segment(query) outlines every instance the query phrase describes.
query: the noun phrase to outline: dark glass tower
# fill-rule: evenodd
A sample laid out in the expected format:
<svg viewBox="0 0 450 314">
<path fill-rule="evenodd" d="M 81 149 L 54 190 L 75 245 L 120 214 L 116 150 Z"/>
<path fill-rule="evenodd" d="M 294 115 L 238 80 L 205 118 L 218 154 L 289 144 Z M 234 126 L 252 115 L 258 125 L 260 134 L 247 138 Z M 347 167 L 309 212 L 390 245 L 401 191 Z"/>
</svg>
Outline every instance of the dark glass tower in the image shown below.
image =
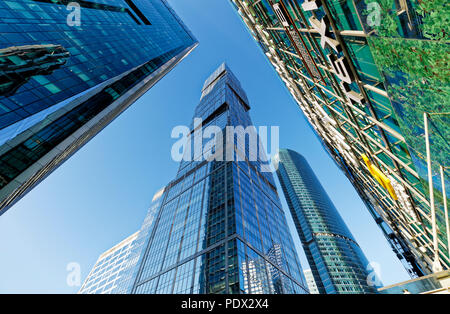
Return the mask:
<svg viewBox="0 0 450 314">
<path fill-rule="evenodd" d="M 9 0 L 0 2 L 0 215 L 84 144 L 99 132 L 167 73 L 197 45 L 195 39 L 164 0 L 96 0 L 71 2 L 79 5 L 78 9 L 65 0 Z M 79 26 L 72 26 L 72 16 L 79 16 Z"/>
<path fill-rule="evenodd" d="M 282 149 L 276 159 L 278 166 L 277 173 L 301 240 L 318 289 L 320 294 L 367 293 L 376 293 L 376 288 L 368 285 L 368 276 L 367 267 L 369 263 L 330 199 L 304 157 L 294 151 Z"/>
<path fill-rule="evenodd" d="M 181 161 L 176 179 L 167 185 L 162 198 L 161 205 L 139 263 L 132 293 L 303 293 L 307 291 L 301 268 L 278 196 L 272 174 L 261 171 L 261 161 L 248 161 L 248 146 L 233 145 L 232 141 L 223 141 L 223 147 L 231 146 L 233 152 L 246 158 L 242 161 L 208 161 L 197 158 L 192 161 Z M 203 119 L 203 126 L 191 126 L 193 136 L 213 125 L 223 129 L 227 126 L 250 126 L 249 105 L 247 98 L 238 81 L 226 66 L 223 65 L 208 78 L 203 88 L 201 100 L 195 111 L 194 117 Z M 216 139 L 215 151 L 220 155 L 221 148 Z"/>
</svg>

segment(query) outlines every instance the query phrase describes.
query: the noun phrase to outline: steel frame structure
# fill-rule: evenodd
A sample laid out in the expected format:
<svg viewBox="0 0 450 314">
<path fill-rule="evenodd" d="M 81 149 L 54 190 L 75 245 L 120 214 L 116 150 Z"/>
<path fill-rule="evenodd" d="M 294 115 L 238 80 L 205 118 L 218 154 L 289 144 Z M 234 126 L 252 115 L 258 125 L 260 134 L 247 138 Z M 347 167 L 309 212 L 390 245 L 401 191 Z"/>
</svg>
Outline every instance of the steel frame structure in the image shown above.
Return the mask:
<svg viewBox="0 0 450 314">
<path fill-rule="evenodd" d="M 395 128 L 397 118 L 390 99 L 382 80 L 356 66 L 357 52 L 368 48 L 367 38 L 373 34 L 369 30 L 339 29 L 335 20 L 336 14 L 330 1 L 264 0 L 231 0 L 253 37 L 261 46 L 267 57 L 289 90 L 326 149 L 354 186 L 385 235 L 394 251 L 412 277 L 433 273 L 433 264 L 450 269 L 449 244 L 433 232 L 433 217 L 428 194 L 422 184 L 408 150 L 405 139 Z M 358 90 L 362 98 L 360 103 L 353 102 L 348 96 L 349 90 L 338 80 L 342 73 L 336 72 L 336 67 L 330 66 L 330 59 L 321 43 L 324 33 L 342 49 L 338 55 L 346 59 L 354 80 L 352 91 Z M 298 42 L 292 35 L 298 34 L 324 79 L 320 80 L 311 75 L 309 59 L 295 48 Z M 392 194 L 373 174 L 368 164 L 362 157 L 368 155 L 369 163 L 380 171 L 396 189 Z M 320 29 L 311 23 L 311 18 L 318 21 L 319 17 L 328 19 L 329 24 Z M 301 4 L 321 7 L 320 16 L 313 10 L 304 10 Z M 410 15 L 407 5 L 401 5 L 397 13 Z M 273 14 L 274 7 L 283 12 L 285 16 Z M 355 8 L 360 23 L 362 18 Z M 372 58 L 371 53 L 366 53 L 366 58 Z M 356 9 L 355 1 L 345 1 L 353 4 Z"/>
</svg>

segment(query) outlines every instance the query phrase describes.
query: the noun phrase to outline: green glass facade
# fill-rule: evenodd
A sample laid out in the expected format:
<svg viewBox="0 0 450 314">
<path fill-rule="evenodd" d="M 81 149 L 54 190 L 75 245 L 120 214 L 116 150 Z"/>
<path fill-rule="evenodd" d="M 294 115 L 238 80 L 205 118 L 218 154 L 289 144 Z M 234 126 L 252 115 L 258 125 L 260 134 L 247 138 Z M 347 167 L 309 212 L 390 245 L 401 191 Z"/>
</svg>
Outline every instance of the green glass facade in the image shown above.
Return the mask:
<svg viewBox="0 0 450 314">
<path fill-rule="evenodd" d="M 241 17 L 286 85 L 326 149 L 350 180 L 385 234 L 395 252 L 412 276 L 427 274 L 439 268 L 448 269 L 450 265 L 448 233 L 439 168 L 448 166 L 449 82 L 448 68 L 450 52 L 448 44 L 450 8 L 448 1 L 385 0 L 381 1 L 360 0 L 334 1 L 268 0 L 231 0 Z M 431 152 L 435 209 L 433 213 L 428 184 L 424 130 L 424 111 L 429 115 Z M 444 182 L 449 183 L 448 172 L 444 172 Z"/>
<path fill-rule="evenodd" d="M 8 0 L 0 2 L 0 215 L 78 149 L 99 132 L 167 73 L 197 45 L 196 40 L 164 0 L 105 0 L 71 2 L 64 0 Z M 75 12 L 79 18 L 79 25 L 72 22 Z"/>
<path fill-rule="evenodd" d="M 175 180 L 168 184 L 161 199 L 161 205 L 155 220 L 146 235 L 141 235 L 146 239 L 131 292 L 138 294 L 190 293 L 197 294 L 250 293 L 303 294 L 308 292 L 301 267 L 276 189 L 272 173 L 260 171 L 262 160 L 248 160 L 249 145 L 241 146 L 231 145 L 234 155 L 244 156 L 239 161 L 235 156 L 234 161 L 204 160 L 195 156 L 195 150 L 184 152 L 192 157 L 182 161 Z M 200 102 L 195 110 L 194 118 L 202 118 L 203 125 L 190 128 L 193 136 L 211 125 L 223 130 L 228 126 L 251 126 L 251 120 L 248 112 L 250 108 L 246 95 L 235 75 L 223 64 L 205 83 Z M 203 139 L 201 151 L 222 153 L 219 142 L 209 147 L 209 140 Z M 234 143 L 228 140 L 223 142 L 224 147 Z"/>
<path fill-rule="evenodd" d="M 139 232 L 136 232 L 107 251 L 100 255 L 97 261 L 85 280 L 81 288 L 78 293 L 81 294 L 117 294 L 120 289 L 122 282 L 126 282 L 126 278 L 127 270 L 136 263 L 131 263 L 133 255 L 132 254 L 135 250 L 136 245 Z"/>
<path fill-rule="evenodd" d="M 281 149 L 275 159 L 278 176 L 306 255 L 319 294 L 365 294 L 376 293 L 377 289 L 369 278 L 369 263 L 353 236 L 304 157 L 293 150 Z"/>
</svg>

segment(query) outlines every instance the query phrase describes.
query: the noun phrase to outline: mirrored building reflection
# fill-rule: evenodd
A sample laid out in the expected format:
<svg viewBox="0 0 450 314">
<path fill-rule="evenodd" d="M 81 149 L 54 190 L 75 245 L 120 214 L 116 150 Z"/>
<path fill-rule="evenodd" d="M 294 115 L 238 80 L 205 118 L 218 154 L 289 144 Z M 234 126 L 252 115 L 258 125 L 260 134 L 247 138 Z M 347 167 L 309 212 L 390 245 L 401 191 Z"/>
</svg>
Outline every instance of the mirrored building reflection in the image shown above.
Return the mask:
<svg viewBox="0 0 450 314">
<path fill-rule="evenodd" d="M 19 88 L 28 82 L 28 80 L 37 75 L 50 75 L 55 70 L 65 64 L 70 56 L 70 53 L 60 45 L 26 45 L 28 46 L 13 47 L 0 49 L 0 96 L 8 97 L 14 95 Z"/>
<path fill-rule="evenodd" d="M 197 294 L 250 293 L 307 293 L 301 267 L 276 189 L 272 173 L 261 171 L 264 158 L 249 160 L 249 142 L 235 141 L 240 133 L 236 133 L 222 142 L 216 135 L 207 139 L 200 136 L 200 149 L 184 150 L 185 157 L 181 162 L 175 179 L 166 187 L 156 219 L 139 263 L 137 275 L 131 292 L 138 294 L 192 293 Z M 200 102 L 196 108 L 188 139 L 202 133 L 210 125 L 224 131 L 226 126 L 251 126 L 250 107 L 247 97 L 238 80 L 224 63 L 205 81 Z M 230 147 L 234 157 L 231 161 L 225 158 L 226 147 Z M 202 124 L 195 123 L 197 117 L 202 119 Z M 207 155 L 216 159 L 204 159 Z"/>
<path fill-rule="evenodd" d="M 0 216 L 18 200 L 112 121 L 148 90 L 196 47 L 197 41 L 175 13 L 164 0 L 99 0 L 74 2 L 62 0 L 9 0 L 0 2 Z"/>
</svg>

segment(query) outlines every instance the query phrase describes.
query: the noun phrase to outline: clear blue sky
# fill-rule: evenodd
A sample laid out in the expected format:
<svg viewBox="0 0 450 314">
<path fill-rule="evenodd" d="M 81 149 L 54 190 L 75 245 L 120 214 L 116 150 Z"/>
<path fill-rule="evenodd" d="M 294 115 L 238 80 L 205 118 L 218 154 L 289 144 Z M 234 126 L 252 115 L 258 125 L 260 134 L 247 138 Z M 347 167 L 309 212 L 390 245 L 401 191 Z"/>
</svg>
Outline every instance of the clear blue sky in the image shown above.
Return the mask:
<svg viewBox="0 0 450 314">
<path fill-rule="evenodd" d="M 139 229 L 154 192 L 174 178 L 178 166 L 170 156 L 171 145 L 176 141 L 170 137 L 172 127 L 179 125 L 189 125 L 195 107 L 199 100 L 202 83 L 224 60 L 240 80 L 248 95 L 252 108 L 250 114 L 255 125 L 280 125 L 280 146 L 296 150 L 306 157 L 370 261 L 380 263 L 381 277 L 384 285 L 410 279 L 349 182 L 324 151 L 281 81 L 249 33 L 228 0 L 168 0 L 171 5 L 197 37 L 200 43 L 199 47 L 169 74 L 116 120 L 0 218 L 0 293 L 76 293 L 80 287 L 70 287 L 66 285 L 67 263 L 75 262 L 80 263 L 83 281 L 101 253 Z M 305 269 L 309 268 L 303 254 L 289 212 L 288 220 Z"/>
</svg>

